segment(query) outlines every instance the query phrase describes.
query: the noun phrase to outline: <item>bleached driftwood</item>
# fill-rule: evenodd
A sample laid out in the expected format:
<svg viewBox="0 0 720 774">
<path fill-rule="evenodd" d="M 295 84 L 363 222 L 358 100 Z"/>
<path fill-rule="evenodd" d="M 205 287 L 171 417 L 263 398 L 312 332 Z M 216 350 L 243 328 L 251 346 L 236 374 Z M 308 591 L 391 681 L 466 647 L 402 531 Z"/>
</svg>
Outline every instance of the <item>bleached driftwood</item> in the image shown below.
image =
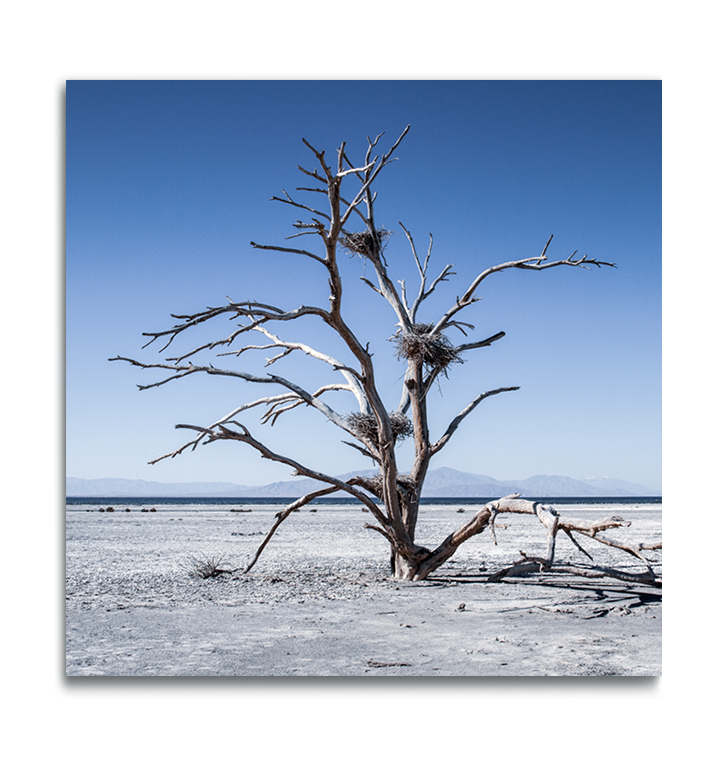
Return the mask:
<svg viewBox="0 0 720 774">
<path fill-rule="evenodd" d="M 423 579 L 449 559 L 463 542 L 481 533 L 488 527 L 492 530 L 496 516 L 501 513 L 534 514 L 547 531 L 547 551 L 544 557 L 532 556 L 520 551 L 522 558 L 512 565 L 492 575 L 488 580 L 493 582 L 509 576 L 532 573 L 562 573 L 594 578 L 606 576 L 629 582 L 660 586 L 661 582 L 657 578 L 647 557 L 643 552 L 662 550 L 662 542 L 649 544 L 624 542 L 605 536 L 606 531 L 631 526 L 631 522 L 610 517 L 595 521 L 572 520 L 562 516 L 552 506 L 534 501 L 520 499 L 518 495 L 511 495 L 484 505 L 469 522 L 451 535 L 423 561 L 416 576 L 417 581 Z M 637 573 L 601 565 L 584 566 L 565 564 L 555 565 L 556 540 L 559 533 L 567 535 L 574 545 L 591 560 L 590 554 L 576 541 L 576 535 L 581 535 L 605 545 L 632 555 L 644 565 L 644 569 Z"/>
</svg>

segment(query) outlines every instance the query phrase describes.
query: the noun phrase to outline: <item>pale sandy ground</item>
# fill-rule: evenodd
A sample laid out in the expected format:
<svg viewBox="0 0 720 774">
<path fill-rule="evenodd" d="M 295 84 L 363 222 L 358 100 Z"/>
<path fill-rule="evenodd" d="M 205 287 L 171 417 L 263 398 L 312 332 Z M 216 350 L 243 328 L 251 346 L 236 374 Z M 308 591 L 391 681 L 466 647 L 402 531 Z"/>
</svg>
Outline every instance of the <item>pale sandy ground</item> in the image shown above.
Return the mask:
<svg viewBox="0 0 720 774">
<path fill-rule="evenodd" d="M 250 575 L 239 573 L 206 580 L 190 577 L 183 566 L 190 555 L 225 555 L 228 569 L 245 565 L 278 506 L 159 505 L 156 513 L 141 513 L 139 505 L 117 506 L 114 513 L 99 513 L 97 504 L 67 507 L 66 672 L 69 676 L 638 676 L 661 675 L 661 590 L 607 579 L 591 581 L 567 576 L 484 582 L 491 573 L 518 558 L 518 549 L 542 550 L 545 533 L 529 516 L 506 517 L 507 530 L 499 530 L 497 548 L 486 533 L 467 543 L 431 580 L 419 584 L 389 581 L 384 538 L 362 527 L 367 518 L 358 505 L 335 506 L 322 503 L 307 507 L 285 523 Z M 661 537 L 661 505 L 573 506 L 572 513 L 578 518 L 594 518 L 611 512 L 633 522 L 624 535 L 642 541 Z M 473 512 L 457 513 L 458 506 L 428 506 L 419 542 L 432 546 Z M 560 559 L 579 555 L 566 540 L 560 544 Z M 232 512 L 232 508 L 253 508 L 251 513 Z M 609 557 L 597 550 L 598 561 Z"/>
</svg>

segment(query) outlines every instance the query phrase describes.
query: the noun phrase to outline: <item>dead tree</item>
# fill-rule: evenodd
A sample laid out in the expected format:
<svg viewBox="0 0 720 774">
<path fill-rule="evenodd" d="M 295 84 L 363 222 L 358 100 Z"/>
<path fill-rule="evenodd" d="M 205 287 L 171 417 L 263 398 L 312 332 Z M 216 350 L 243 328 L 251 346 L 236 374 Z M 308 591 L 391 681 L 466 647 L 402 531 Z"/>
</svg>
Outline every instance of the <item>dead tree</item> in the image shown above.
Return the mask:
<svg viewBox="0 0 720 774">
<path fill-rule="evenodd" d="M 464 541 L 492 526 L 497 512 L 536 513 L 543 523 L 551 517 L 552 547 L 558 531 L 590 534 L 594 536 L 623 523 L 578 525 L 562 521 L 541 505 L 511 497 L 484 506 L 473 519 L 450 535 L 434 550 L 415 543 L 422 488 L 432 459 L 446 446 L 465 419 L 486 399 L 520 387 L 499 387 L 480 392 L 433 441 L 428 418 L 427 395 L 437 380 L 472 351 L 492 345 L 506 334 L 501 331 L 481 340 L 456 344 L 448 337 L 452 331 L 466 335 L 473 326 L 456 318 L 478 301 L 476 291 L 489 276 L 507 270 L 543 271 L 561 266 L 590 268 L 615 265 L 585 256 L 553 260 L 546 255 L 552 236 L 539 255 L 498 264 L 483 270 L 437 321 L 425 321 L 419 316 L 424 303 L 453 273 L 453 264 L 445 266 L 432 280 L 428 272 L 432 249 L 432 235 L 425 258 L 420 259 L 410 232 L 400 223 L 419 274 L 418 294 L 411 300 L 404 280 L 397 287 L 390 277 L 383 251 L 390 232 L 376 225 L 374 186 L 381 172 L 394 160 L 392 155 L 409 130 L 408 126 L 385 154 L 376 152 L 381 136 L 369 141 L 364 159 L 358 166 L 350 161 L 344 142 L 338 149 L 334 168 L 324 152 L 303 141 L 317 162 L 312 170 L 299 167 L 312 183 L 297 189 L 305 195 L 321 196 L 326 205 L 317 208 L 284 193 L 274 199 L 301 211 L 293 237 L 314 236 L 320 248 L 314 251 L 292 246 L 250 244 L 256 250 L 288 253 L 322 265 L 331 289 L 327 305 L 284 309 L 264 302 L 228 300 L 227 304 L 190 315 L 173 315 L 178 322 L 169 329 L 145 334 L 151 343 L 160 342 L 163 353 L 182 332 L 218 318 L 227 318 L 234 324 L 228 335 L 158 363 L 143 363 L 127 357 L 115 357 L 139 367 L 169 371 L 167 378 L 139 387 L 144 390 L 201 372 L 271 386 L 280 391 L 240 405 L 207 427 L 185 423 L 176 427 L 196 431 L 193 439 L 150 464 L 208 443 L 230 439 L 253 447 L 264 457 L 291 467 L 294 474 L 313 479 L 322 486 L 282 509 L 246 570 L 252 567 L 282 522 L 300 507 L 321 496 L 343 491 L 359 500 L 376 520 L 364 526 L 378 531 L 389 543 L 394 578 L 420 580 L 444 563 Z M 353 439 L 345 442 L 377 465 L 378 475 L 344 481 L 309 467 L 266 446 L 237 419 L 246 411 L 264 406 L 261 422 L 273 425 L 283 414 L 301 406 L 311 406 Z M 339 257 L 344 251 L 361 257 L 374 268 L 375 281 L 362 277 L 366 285 L 385 299 L 395 313 L 398 330 L 394 337 L 398 358 L 406 364 L 402 392 L 395 408 L 388 408 L 378 389 L 374 362 L 369 346 L 361 342 L 343 317 L 343 289 Z M 247 351 L 260 349 L 275 353 L 267 359 L 267 367 L 296 351 L 321 361 L 345 380 L 310 389 L 272 372 L 264 375 L 194 363 L 190 359 L 219 348 L 220 354 L 240 357 Z M 275 332 L 279 326 L 304 318 L 319 320 L 339 335 L 348 352 L 344 363 L 304 343 L 290 341 Z M 396 459 L 396 443 L 406 437 L 414 439 L 414 464 L 409 474 L 400 474 Z M 504 572 L 549 571 L 553 565 L 553 550 L 544 559 L 526 557 L 521 565 Z M 339 391 L 350 391 L 357 401 L 357 412 L 346 413 L 333 409 L 329 398 Z M 264 335 L 266 343 L 232 348 L 239 339 L 251 333 Z M 619 549 L 632 552 L 632 547 L 616 544 Z"/>
</svg>

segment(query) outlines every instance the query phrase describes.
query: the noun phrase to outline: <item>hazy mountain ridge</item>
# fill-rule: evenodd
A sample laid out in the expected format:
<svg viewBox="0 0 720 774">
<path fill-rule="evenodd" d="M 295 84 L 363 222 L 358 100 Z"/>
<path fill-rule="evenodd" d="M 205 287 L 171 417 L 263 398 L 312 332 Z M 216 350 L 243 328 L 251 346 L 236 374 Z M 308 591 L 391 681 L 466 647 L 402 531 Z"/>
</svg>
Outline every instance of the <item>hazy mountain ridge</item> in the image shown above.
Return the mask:
<svg viewBox="0 0 720 774">
<path fill-rule="evenodd" d="M 256 488 L 241 485 L 222 482 L 168 483 L 156 482 L 137 479 L 132 480 L 119 478 L 85 479 L 70 477 L 66 477 L 66 496 L 139 496 L 175 496 L 179 497 L 190 496 L 205 496 L 210 497 L 223 495 L 239 497 L 250 496 L 245 492 L 253 492 Z"/>
<path fill-rule="evenodd" d="M 661 492 L 642 485 L 606 477 L 597 477 L 581 480 L 562 476 L 538 475 L 522 480 L 499 480 L 480 474 L 472 474 L 444 467 L 429 472 L 423 492 L 423 497 L 496 497 L 513 493 L 539 497 L 592 497 L 659 496 Z M 66 496 L 74 497 L 297 497 L 312 491 L 319 483 L 306 479 L 277 482 L 258 487 L 222 482 L 168 483 L 114 478 L 90 479 L 66 477 Z M 344 480 L 356 475 L 373 475 L 377 471 L 365 470 L 343 474 L 337 477 Z"/>
</svg>

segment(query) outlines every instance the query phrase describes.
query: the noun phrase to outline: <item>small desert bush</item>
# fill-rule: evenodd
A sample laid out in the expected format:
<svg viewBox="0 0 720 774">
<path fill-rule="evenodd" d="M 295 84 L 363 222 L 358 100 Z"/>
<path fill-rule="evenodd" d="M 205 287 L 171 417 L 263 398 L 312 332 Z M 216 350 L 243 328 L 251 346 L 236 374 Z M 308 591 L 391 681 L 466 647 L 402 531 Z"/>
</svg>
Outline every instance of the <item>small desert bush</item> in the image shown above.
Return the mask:
<svg viewBox="0 0 720 774">
<path fill-rule="evenodd" d="M 224 560 L 225 556 L 212 556 L 208 557 L 204 555 L 201 557 L 189 556 L 184 567 L 192 577 L 204 579 L 218 577 L 223 574 L 231 573 L 235 571 L 221 566 Z"/>
</svg>

